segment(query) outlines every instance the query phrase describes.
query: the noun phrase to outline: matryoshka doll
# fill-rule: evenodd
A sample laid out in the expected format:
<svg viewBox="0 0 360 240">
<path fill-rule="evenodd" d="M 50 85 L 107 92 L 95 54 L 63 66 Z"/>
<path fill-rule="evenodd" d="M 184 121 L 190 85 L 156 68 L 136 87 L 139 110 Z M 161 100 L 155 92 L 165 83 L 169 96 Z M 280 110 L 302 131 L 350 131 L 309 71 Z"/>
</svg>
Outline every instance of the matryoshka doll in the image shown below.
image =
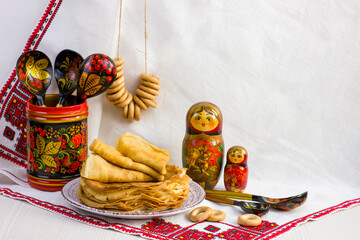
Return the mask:
<svg viewBox="0 0 360 240">
<path fill-rule="evenodd" d="M 240 146 L 233 146 L 228 150 L 227 155 L 227 161 L 224 172 L 224 182 L 226 190 L 236 192 L 243 192 L 245 189 L 247 184 L 248 174 L 247 159 L 248 155 L 246 150 Z"/>
<path fill-rule="evenodd" d="M 207 102 L 198 102 L 189 108 L 186 118 L 186 133 L 183 140 L 182 151 L 182 159 L 184 167 L 188 168 L 187 173 L 191 178 L 205 189 L 213 189 L 217 183 L 221 172 L 224 153 L 223 154 L 224 144 L 222 134 L 222 115 L 220 109 L 214 104 Z"/>
</svg>

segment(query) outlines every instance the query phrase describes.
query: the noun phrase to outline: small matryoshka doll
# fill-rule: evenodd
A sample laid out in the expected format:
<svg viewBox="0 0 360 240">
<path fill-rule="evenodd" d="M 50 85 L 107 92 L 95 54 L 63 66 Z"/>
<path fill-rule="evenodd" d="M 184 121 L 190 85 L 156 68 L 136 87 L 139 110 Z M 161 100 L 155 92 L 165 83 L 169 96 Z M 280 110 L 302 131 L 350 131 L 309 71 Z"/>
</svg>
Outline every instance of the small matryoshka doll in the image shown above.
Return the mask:
<svg viewBox="0 0 360 240">
<path fill-rule="evenodd" d="M 224 144 L 222 136 L 222 115 L 220 109 L 214 104 L 207 102 L 200 102 L 193 105 L 188 111 L 186 118 L 186 133 L 183 141 L 182 150 L 182 159 L 184 167 L 188 168 L 187 173 L 192 179 L 206 189 L 213 189 L 218 181 L 222 166 Z"/>
<path fill-rule="evenodd" d="M 247 159 L 248 155 L 246 150 L 240 146 L 233 146 L 228 150 L 227 155 L 227 161 L 224 172 L 224 182 L 226 190 L 236 192 L 243 192 L 245 189 L 247 184 L 248 174 Z"/>
</svg>

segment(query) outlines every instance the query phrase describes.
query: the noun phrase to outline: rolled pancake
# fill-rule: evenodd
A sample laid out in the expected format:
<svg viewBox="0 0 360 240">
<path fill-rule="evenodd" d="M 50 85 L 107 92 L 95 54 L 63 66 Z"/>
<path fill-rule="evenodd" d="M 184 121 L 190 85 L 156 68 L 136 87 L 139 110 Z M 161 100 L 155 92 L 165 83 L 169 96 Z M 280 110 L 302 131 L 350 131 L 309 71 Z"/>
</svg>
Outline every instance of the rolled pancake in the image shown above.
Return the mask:
<svg viewBox="0 0 360 240">
<path fill-rule="evenodd" d="M 162 174 L 166 174 L 166 165 L 170 159 L 170 155 L 168 151 L 159 148 L 154 145 L 149 143 L 140 137 L 131 133 L 127 132 L 127 133 L 119 137 L 116 144 L 121 153 L 130 158 L 136 162 L 142 163 L 154 169 L 158 172 Z"/>
<path fill-rule="evenodd" d="M 130 158 L 123 155 L 119 150 L 114 147 L 107 145 L 100 140 L 101 139 L 96 138 L 92 143 L 89 148 L 92 151 L 96 153 L 108 161 L 118 166 L 128 169 L 139 171 L 149 175 L 153 177 L 159 181 L 163 181 L 164 180 L 164 176 L 156 171 L 152 168 L 146 165 L 141 163 L 135 162 L 131 159 Z"/>
<path fill-rule="evenodd" d="M 125 189 L 133 189 L 137 188 L 146 189 L 152 188 L 151 189 L 161 188 L 165 184 L 162 182 L 126 182 L 118 183 L 114 182 L 110 183 L 104 183 L 97 180 L 94 180 L 83 178 L 84 184 L 97 191 L 102 192 L 108 192 L 117 191 Z M 186 173 L 186 168 L 180 168 L 174 165 L 167 165 L 166 168 L 167 172 L 165 176 L 164 182 L 169 180 L 174 181 L 180 181 L 187 184 L 192 180 Z M 165 185 L 170 183 L 167 182 Z"/>
<path fill-rule="evenodd" d="M 121 168 L 107 161 L 99 155 L 94 154 L 90 154 L 87 158 L 81 170 L 81 176 L 85 178 L 107 183 L 116 182 L 147 182 L 156 181 L 156 179 L 142 172 Z"/>
</svg>

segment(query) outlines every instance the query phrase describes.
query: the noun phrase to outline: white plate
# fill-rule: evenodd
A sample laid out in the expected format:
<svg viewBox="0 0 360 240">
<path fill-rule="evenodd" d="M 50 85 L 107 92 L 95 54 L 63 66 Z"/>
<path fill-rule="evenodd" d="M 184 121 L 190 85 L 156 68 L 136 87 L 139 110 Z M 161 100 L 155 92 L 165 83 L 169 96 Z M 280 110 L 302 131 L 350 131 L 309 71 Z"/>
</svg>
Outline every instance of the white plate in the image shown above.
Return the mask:
<svg viewBox="0 0 360 240">
<path fill-rule="evenodd" d="M 112 211 L 93 208 L 85 205 L 81 202 L 77 196 L 77 190 L 79 185 L 80 177 L 69 182 L 64 186 L 62 190 L 62 194 L 68 203 L 76 207 L 89 212 L 105 216 L 117 218 L 136 219 L 145 219 L 161 217 L 168 216 L 180 213 L 193 208 L 199 204 L 204 200 L 205 196 L 205 192 L 202 187 L 198 184 L 192 181 L 189 183 L 190 187 L 189 197 L 185 200 L 180 208 L 163 211 L 147 213 L 129 213 Z"/>
</svg>

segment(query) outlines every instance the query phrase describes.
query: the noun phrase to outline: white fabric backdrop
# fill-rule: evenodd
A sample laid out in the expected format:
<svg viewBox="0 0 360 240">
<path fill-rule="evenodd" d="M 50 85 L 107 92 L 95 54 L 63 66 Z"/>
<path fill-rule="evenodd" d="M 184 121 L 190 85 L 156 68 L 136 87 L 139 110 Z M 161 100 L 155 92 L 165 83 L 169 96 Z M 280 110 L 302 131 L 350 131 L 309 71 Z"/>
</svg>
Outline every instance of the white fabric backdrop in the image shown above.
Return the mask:
<svg viewBox="0 0 360 240">
<path fill-rule="evenodd" d="M 297 1 L 269 1 L 147 0 L 148 72 L 160 76 L 162 89 L 157 97 L 158 107 L 142 113 L 140 122 L 130 122 L 122 117 L 122 111 L 117 109 L 102 96 L 90 99 L 89 132 L 89 143 L 96 137 L 113 146 L 117 138 L 127 131 L 137 134 L 156 145 L 169 150 L 172 156 L 170 163 L 181 165 L 181 145 L 185 132 L 185 115 L 190 106 L 199 101 L 209 101 L 219 106 L 223 114 L 223 135 L 226 150 L 235 144 L 247 148 L 249 155 L 249 180 L 246 192 L 273 197 L 283 197 L 309 190 L 309 198 L 304 206 L 287 214 L 284 220 L 284 213 L 274 212 L 267 219 L 281 223 L 292 217 L 300 217 L 313 212 L 360 196 L 358 172 L 360 168 L 358 159 L 360 136 L 357 126 L 360 121 L 359 97 L 360 85 L 358 80 L 360 59 L 359 24 L 360 2 L 345 0 L 340 3 L 334 0 L 309 2 Z M 37 50 L 43 51 L 52 59 L 65 47 L 79 52 L 85 57 L 91 53 L 100 52 L 116 57 L 119 12 L 118 1 L 65 1 Z M 134 93 L 139 83 L 138 77 L 144 70 L 144 0 L 123 0 L 120 52 L 125 61 L 124 69 L 127 90 Z M 37 15 L 30 19 L 25 19 L 21 28 L 9 29 L 7 40 L 0 47 L 5 56 L 1 63 L 7 65 L 1 73 L 1 86 L 6 81 L 25 42 L 16 43 L 10 39 L 13 30 L 25 40 L 38 20 Z M 58 93 L 54 83 L 48 93 Z M 223 189 L 222 175 L 217 189 Z"/>
<path fill-rule="evenodd" d="M 358 187 L 360 183 L 358 158 L 360 136 L 356 128 L 360 118 L 358 93 L 360 86 L 357 80 L 360 49 L 356 40 L 360 37 L 357 28 L 360 19 L 356 19 L 360 5 L 347 0 L 339 6 L 335 1 L 321 1 L 304 4 L 302 0 L 289 3 L 274 1 L 148 1 L 148 71 L 161 77 L 162 90 L 157 98 L 158 108 L 144 113 L 140 122 L 129 122 L 121 118 L 121 112 L 105 100 L 100 130 L 98 136 L 109 144 L 114 144 L 118 136 L 127 131 L 138 134 L 159 146 L 170 150 L 173 164 L 181 164 L 181 144 L 185 131 L 185 116 L 188 109 L 193 103 L 206 100 L 217 104 L 222 111 L 224 119 L 223 134 L 226 150 L 234 145 L 243 145 L 249 151 L 249 180 L 247 192 L 274 196 L 287 196 L 309 190 L 308 208 L 331 205 L 346 199 L 359 197 Z M 121 51 L 125 61 L 125 78 L 129 89 L 134 90 L 137 86 L 137 75 L 144 70 L 143 31 L 143 1 L 124 1 L 123 23 L 121 31 Z M 222 179 L 217 188 L 222 188 Z"/>
</svg>

